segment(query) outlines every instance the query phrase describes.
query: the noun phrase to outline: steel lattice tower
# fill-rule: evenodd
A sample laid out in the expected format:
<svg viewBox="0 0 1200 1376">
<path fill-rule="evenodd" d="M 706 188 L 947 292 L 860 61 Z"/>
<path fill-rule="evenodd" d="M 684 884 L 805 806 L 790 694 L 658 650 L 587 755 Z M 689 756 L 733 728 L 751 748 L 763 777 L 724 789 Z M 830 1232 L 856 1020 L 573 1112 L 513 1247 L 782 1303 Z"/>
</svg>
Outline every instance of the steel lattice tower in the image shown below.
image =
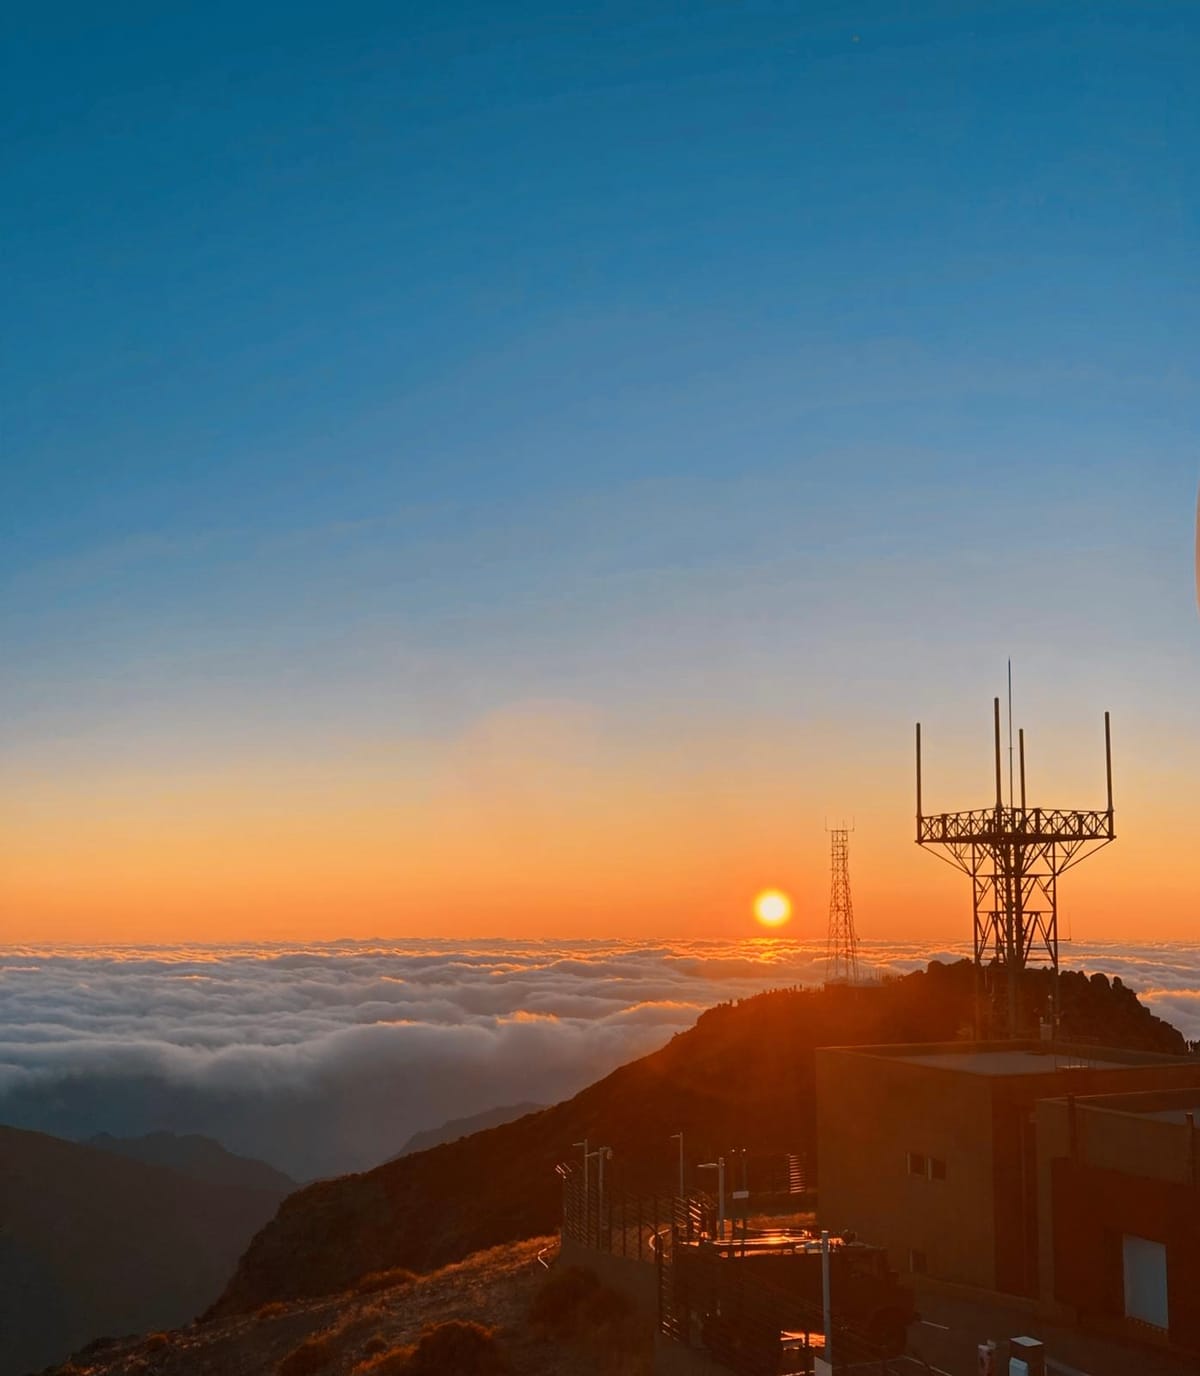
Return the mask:
<svg viewBox="0 0 1200 1376">
<path fill-rule="evenodd" d="M 825 975 L 827 983 L 857 983 L 859 979 L 857 939 L 854 926 L 848 862 L 848 828 L 830 829 L 831 845 L 831 882 L 827 950 Z"/>
<path fill-rule="evenodd" d="M 995 767 L 995 806 L 967 811 L 927 815 L 922 811 L 921 726 L 916 724 L 917 845 L 940 848 L 940 857 L 972 877 L 974 956 L 976 972 L 976 1034 L 1019 1038 L 1032 1020 L 1022 1016 L 1020 995 L 1021 971 L 1038 962 L 1052 971 L 1051 1027 L 1057 1032 L 1059 948 L 1056 881 L 1063 872 L 1115 839 L 1109 713 L 1104 714 L 1107 804 L 1105 809 L 1080 810 L 1029 808 L 1026 801 L 1024 730 L 1019 731 L 1019 806 L 1013 800 L 1010 715 L 1009 806 L 1003 804 L 999 697 L 994 700 Z M 1002 976 L 1007 983 L 1007 999 L 992 998 L 992 1020 L 984 1019 L 984 993 L 999 994 L 993 980 Z"/>
</svg>

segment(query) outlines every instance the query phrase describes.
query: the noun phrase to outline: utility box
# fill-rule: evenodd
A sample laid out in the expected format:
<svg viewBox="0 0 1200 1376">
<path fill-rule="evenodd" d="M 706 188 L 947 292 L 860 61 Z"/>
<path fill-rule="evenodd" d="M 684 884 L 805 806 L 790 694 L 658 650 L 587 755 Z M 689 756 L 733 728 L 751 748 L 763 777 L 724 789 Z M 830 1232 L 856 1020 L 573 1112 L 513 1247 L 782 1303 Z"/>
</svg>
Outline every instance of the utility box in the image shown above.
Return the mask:
<svg viewBox="0 0 1200 1376">
<path fill-rule="evenodd" d="M 1044 1344 L 1039 1340 L 1029 1337 L 1014 1337 L 1009 1340 L 1009 1353 L 1008 1376 L 1046 1376 L 1045 1355 Z"/>
</svg>

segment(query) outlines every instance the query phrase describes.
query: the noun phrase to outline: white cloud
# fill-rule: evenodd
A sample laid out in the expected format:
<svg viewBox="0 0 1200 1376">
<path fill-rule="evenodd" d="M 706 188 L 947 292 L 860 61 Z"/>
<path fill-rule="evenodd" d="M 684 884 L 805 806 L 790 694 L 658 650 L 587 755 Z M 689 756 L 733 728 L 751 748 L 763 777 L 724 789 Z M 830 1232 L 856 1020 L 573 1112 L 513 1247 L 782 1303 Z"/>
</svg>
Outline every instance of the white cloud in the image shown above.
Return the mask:
<svg viewBox="0 0 1200 1376">
<path fill-rule="evenodd" d="M 266 1157 L 301 1177 L 368 1167 L 396 1152 L 412 1132 L 495 1105 L 532 1099 L 551 1103 L 665 1042 L 706 1007 L 768 988 L 821 981 L 824 947 L 782 942 L 703 942 L 640 946 L 613 942 L 487 942 L 456 948 L 443 941 L 403 943 L 336 943 L 306 947 L 9 950 L 0 964 L 0 1119 L 69 1136 L 168 1129 L 210 1133 L 237 1150 Z M 1070 964 L 1119 976 L 1187 1035 L 1200 1038 L 1200 946 L 1073 948 Z M 895 943 L 870 943 L 863 952 L 878 969 L 900 972 L 967 952 Z"/>
</svg>

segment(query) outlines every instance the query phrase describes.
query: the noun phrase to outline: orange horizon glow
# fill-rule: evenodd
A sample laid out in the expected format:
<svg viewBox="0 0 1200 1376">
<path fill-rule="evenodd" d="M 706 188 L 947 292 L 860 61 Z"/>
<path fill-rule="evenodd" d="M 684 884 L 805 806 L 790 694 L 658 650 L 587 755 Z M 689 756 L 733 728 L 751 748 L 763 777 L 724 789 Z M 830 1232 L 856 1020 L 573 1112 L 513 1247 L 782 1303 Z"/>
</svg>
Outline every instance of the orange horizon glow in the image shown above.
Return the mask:
<svg viewBox="0 0 1200 1376">
<path fill-rule="evenodd" d="M 863 940 L 970 941 L 970 882 L 914 845 L 906 723 L 886 731 L 900 743 L 886 775 L 867 756 L 843 755 L 800 723 L 692 721 L 680 737 L 622 737 L 583 707 L 537 703 L 496 712 L 447 745 L 377 740 L 339 754 L 112 764 L 106 760 L 43 772 L 9 767 L 0 797 L 0 940 L 29 942 L 164 942 L 405 937 L 735 937 L 747 935 L 747 902 L 768 874 L 794 905 L 789 939 L 824 937 L 830 859 L 823 820 L 830 810 L 856 813 L 850 860 L 856 924 Z M 1064 962 L 1072 940 L 1125 940 L 1135 912 L 1140 936 L 1151 940 L 1193 939 L 1200 864 L 1191 845 L 1187 796 L 1200 763 L 1188 741 L 1174 748 L 1134 734 L 1116 717 L 1117 842 L 1066 876 L 1059 891 Z M 986 720 L 963 735 L 976 760 L 948 732 L 931 731 L 926 763 L 927 806 L 971 804 L 988 776 Z M 1035 754 L 1038 799 L 1083 803 L 1102 792 L 1103 774 L 1090 778 L 1096 747 L 1083 730 L 1078 762 L 1059 741 Z M 1070 767 L 1061 780 L 1043 774 L 1044 756 L 1065 756 Z M 827 797 L 822 780 L 835 780 L 840 793 Z"/>
</svg>

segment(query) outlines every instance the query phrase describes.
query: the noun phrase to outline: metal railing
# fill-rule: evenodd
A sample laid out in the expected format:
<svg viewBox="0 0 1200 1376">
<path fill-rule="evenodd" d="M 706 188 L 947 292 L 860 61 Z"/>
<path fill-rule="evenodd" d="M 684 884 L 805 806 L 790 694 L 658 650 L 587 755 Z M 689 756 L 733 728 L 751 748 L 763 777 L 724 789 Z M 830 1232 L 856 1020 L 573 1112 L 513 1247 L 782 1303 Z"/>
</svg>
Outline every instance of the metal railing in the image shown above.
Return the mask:
<svg viewBox="0 0 1200 1376">
<path fill-rule="evenodd" d="M 824 1317 L 821 1308 L 754 1273 L 736 1260 L 737 1239 L 714 1244 L 718 1217 L 716 1201 L 704 1193 L 688 1196 L 642 1195 L 601 1187 L 593 1178 L 585 1185 L 582 1171 L 563 1166 L 562 1236 L 594 1251 L 656 1265 L 657 1321 L 660 1332 L 684 1346 L 702 1348 L 737 1376 L 778 1376 L 782 1373 L 813 1373 L 817 1355 L 826 1359 L 833 1373 L 855 1371 L 889 1373 L 896 1370 L 890 1358 L 860 1330 L 844 1323 L 834 1323 L 829 1352 L 825 1351 Z"/>
</svg>

